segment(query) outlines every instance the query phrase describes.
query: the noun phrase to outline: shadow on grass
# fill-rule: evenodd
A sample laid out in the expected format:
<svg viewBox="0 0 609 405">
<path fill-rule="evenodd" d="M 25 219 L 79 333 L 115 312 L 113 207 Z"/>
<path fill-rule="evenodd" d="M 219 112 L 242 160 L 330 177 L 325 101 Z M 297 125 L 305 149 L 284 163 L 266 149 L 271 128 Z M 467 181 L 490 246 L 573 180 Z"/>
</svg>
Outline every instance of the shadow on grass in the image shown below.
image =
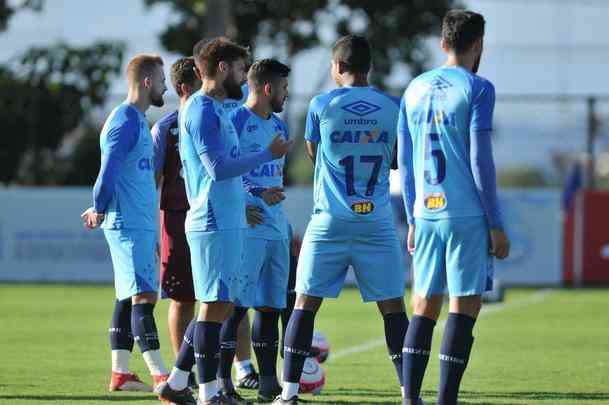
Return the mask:
<svg viewBox="0 0 609 405">
<path fill-rule="evenodd" d="M 572 392 L 539 392 L 535 391 L 523 392 L 487 392 L 465 391 L 460 391 L 460 398 L 477 399 L 512 399 L 547 400 L 577 400 L 600 401 L 605 401 L 609 400 L 609 393 Z"/>
<path fill-rule="evenodd" d="M 137 396 L 128 396 L 90 395 L 51 394 L 47 395 L 26 394 L 24 395 L 0 395 L 0 400 L 7 399 L 17 401 L 62 401 L 78 401 L 98 401 L 121 402 L 149 400 L 155 400 L 158 402 L 157 398 L 151 395 L 145 396 L 141 395 Z"/>
</svg>

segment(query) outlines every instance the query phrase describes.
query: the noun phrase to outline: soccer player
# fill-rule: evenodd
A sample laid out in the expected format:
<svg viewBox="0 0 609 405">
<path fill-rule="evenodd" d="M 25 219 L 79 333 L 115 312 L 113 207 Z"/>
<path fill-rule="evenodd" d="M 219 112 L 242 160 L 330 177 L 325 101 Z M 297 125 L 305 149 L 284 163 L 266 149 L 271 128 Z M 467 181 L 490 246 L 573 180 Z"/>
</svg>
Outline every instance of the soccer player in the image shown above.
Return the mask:
<svg viewBox="0 0 609 405">
<path fill-rule="evenodd" d="M 174 352 L 177 356 L 187 327 L 194 317 L 195 301 L 189 251 L 184 228 L 186 213 L 189 207 L 186 195 L 184 181 L 180 173 L 182 168 L 178 151 L 178 110 L 163 116 L 151 129 L 155 152 L 155 166 L 157 173 L 157 182 L 160 186 L 161 260 L 161 286 L 162 296 L 170 299 L 168 318 L 169 335 Z M 172 65 L 170 75 L 171 82 L 179 98 L 179 110 L 183 107 L 190 95 L 201 88 L 201 81 L 194 73 L 194 58 L 180 58 Z"/>
<path fill-rule="evenodd" d="M 408 249 L 414 256 L 414 314 L 404 342 L 403 372 L 405 391 L 404 404 L 420 404 L 420 390 L 429 356 L 433 331 L 441 309 L 444 292 L 447 287 L 450 298 L 449 311 L 440 352 L 440 377 L 437 405 L 456 405 L 460 381 L 467 366 L 474 338 L 472 331 L 481 306 L 481 296 L 492 284 L 492 256 L 502 259 L 508 256 L 510 244 L 504 232 L 497 197 L 491 143 L 492 119 L 496 92 L 489 81 L 476 75 L 482 54 L 485 21 L 482 15 L 469 11 L 457 10 L 448 12 L 443 21 L 441 47 L 448 57 L 445 65 L 422 74 L 412 81 L 405 92 L 400 109 L 398 132 L 398 151 L 403 193 L 409 225 Z"/>
<path fill-rule="evenodd" d="M 222 108 L 222 102 L 227 98 L 239 99 L 242 95 L 241 86 L 245 79 L 245 62 L 249 51 L 225 38 L 221 37 L 209 41 L 194 56 L 197 74 L 202 80 L 202 89 L 190 97 L 180 114 L 179 123 L 180 139 L 179 148 L 190 209 L 187 214 L 185 228 L 190 251 L 194 285 L 196 299 L 201 302 L 197 319 L 189 329 L 168 382 L 156 388 L 161 398 L 179 404 L 193 404 L 193 398 L 185 390 L 194 356 L 199 376 L 199 403 L 206 405 L 230 405 L 242 403 L 239 399 L 229 398 L 221 392 L 217 382 L 218 360 L 220 348 L 220 331 L 223 323 L 231 313 L 238 284 L 241 280 L 240 273 L 243 250 L 243 233 L 246 228 L 245 201 L 241 175 L 264 163 L 279 158 L 287 153 L 290 143 L 277 136 L 268 147 L 246 157 L 240 157 L 239 142 L 235 129 Z M 193 348 L 187 343 L 192 340 Z"/>
<path fill-rule="evenodd" d="M 396 127 L 399 104 L 398 100 L 368 85 L 367 77 L 371 64 L 371 50 L 366 38 L 349 35 L 339 39 L 333 47 L 331 74 L 339 88 L 314 97 L 310 103 L 305 130 L 305 140 L 310 157 L 315 161 L 314 196 L 314 210 L 303 239 L 296 277 L 296 304 L 286 331 L 284 353 L 283 390 L 273 404 L 298 404 L 297 396 L 303 365 L 311 346 L 315 315 L 325 297 L 332 298 L 337 297 L 342 287 L 348 267 L 353 266 L 364 302 L 375 301 L 384 319 L 386 339 L 390 355 L 399 377 L 401 373 L 401 352 L 403 340 L 408 324 L 403 298 L 405 287 L 405 270 L 391 208 L 389 188 L 389 174 L 396 138 Z"/>
<path fill-rule="evenodd" d="M 141 54 L 134 57 L 127 65 L 128 94 L 127 100 L 114 109 L 107 119 L 100 135 L 101 157 L 101 167 L 93 191 L 93 206 L 81 214 L 86 226 L 91 229 L 102 226 L 112 258 L 117 299 L 110 329 L 110 339 L 112 351 L 112 374 L 110 390 L 143 391 L 152 389 L 140 381 L 137 376 L 129 371 L 129 361 L 134 339 L 138 343 L 155 385 L 166 379 L 168 373 L 160 356 L 158 335 L 153 313 L 158 293 L 158 282 L 156 248 L 158 239 L 158 201 L 155 184 L 152 137 L 144 114 L 151 105 L 159 107 L 164 104 L 163 95 L 166 90 L 162 59 L 154 55 Z"/>
<path fill-rule="evenodd" d="M 240 286 L 235 303 L 236 307 L 234 313 L 223 326 L 221 339 L 220 380 L 224 392 L 234 392 L 231 380 L 231 364 L 234 352 L 236 329 L 247 308 L 256 307 L 252 331 L 252 342 L 260 370 L 260 386 L 258 394 L 259 401 L 271 402 L 281 390 L 276 375 L 278 336 L 278 321 L 281 309 L 285 308 L 289 268 L 288 222 L 280 203 L 285 197 L 283 193 L 283 173 L 285 157 L 257 166 L 243 177 L 248 203 L 259 207 L 264 215 L 262 223 L 246 231 L 243 267 L 245 282 Z M 249 96 L 245 104 L 232 112 L 230 116 L 239 137 L 241 154 L 245 156 L 257 153 L 267 147 L 278 135 L 288 140 L 288 126 L 275 114 L 281 112 L 288 93 L 288 76 L 290 69 L 275 59 L 264 59 L 254 63 L 248 71 Z"/>
</svg>

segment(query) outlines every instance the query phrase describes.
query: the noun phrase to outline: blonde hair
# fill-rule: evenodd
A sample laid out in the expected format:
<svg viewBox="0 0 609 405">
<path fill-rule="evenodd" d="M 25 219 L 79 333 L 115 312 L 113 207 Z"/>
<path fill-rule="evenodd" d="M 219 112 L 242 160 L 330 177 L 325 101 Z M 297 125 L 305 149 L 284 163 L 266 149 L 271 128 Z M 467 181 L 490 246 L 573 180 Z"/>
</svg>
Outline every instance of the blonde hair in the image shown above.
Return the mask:
<svg viewBox="0 0 609 405">
<path fill-rule="evenodd" d="M 139 82 L 146 77 L 150 77 L 157 66 L 163 66 L 163 60 L 159 55 L 153 54 L 138 54 L 130 60 L 127 66 L 127 78 L 129 83 Z"/>
</svg>

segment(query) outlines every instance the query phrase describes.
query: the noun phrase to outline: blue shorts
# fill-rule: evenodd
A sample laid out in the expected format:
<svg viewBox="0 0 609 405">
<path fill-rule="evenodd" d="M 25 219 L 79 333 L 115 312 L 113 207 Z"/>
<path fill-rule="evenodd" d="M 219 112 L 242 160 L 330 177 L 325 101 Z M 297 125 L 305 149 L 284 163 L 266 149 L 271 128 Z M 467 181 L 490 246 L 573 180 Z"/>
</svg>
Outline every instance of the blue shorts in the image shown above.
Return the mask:
<svg viewBox="0 0 609 405">
<path fill-rule="evenodd" d="M 312 216 L 304 236 L 297 269 L 296 291 L 302 294 L 319 297 L 336 298 L 342 288 L 349 266 L 352 266 L 363 301 L 381 301 L 394 298 L 403 297 L 405 289 L 405 266 L 396 229 L 392 218 L 378 222 L 353 222 L 334 218 L 324 212 Z"/>
<path fill-rule="evenodd" d="M 235 305 L 246 307 L 268 307 L 282 309 L 286 307 L 286 299 L 288 283 L 290 260 L 289 243 L 288 239 L 278 240 L 270 240 L 248 237 L 245 242 L 244 251 L 244 259 L 241 270 L 241 282 L 238 289 Z"/>
<path fill-rule="evenodd" d="M 447 286 L 450 297 L 478 295 L 492 288 L 492 275 L 493 263 L 492 258 L 489 254 L 489 232 L 485 217 L 461 217 L 457 218 L 431 220 L 416 218 L 415 239 L 415 251 L 413 256 L 414 276 L 414 291 L 418 294 L 428 298 L 432 295 L 443 294 Z"/>
<path fill-rule="evenodd" d="M 200 231 L 192 231 L 186 232 L 187 241 L 191 252 L 191 263 L 195 296 L 197 301 L 206 302 L 232 302 L 235 297 L 236 286 L 239 281 L 239 272 L 241 267 L 243 250 L 243 229 L 204 232 Z"/>
<path fill-rule="evenodd" d="M 158 292 L 159 287 L 158 260 L 156 249 L 158 238 L 156 231 L 125 229 L 104 229 L 104 234 L 108 244 L 113 264 L 116 299 L 122 300 L 144 292 Z"/>
</svg>

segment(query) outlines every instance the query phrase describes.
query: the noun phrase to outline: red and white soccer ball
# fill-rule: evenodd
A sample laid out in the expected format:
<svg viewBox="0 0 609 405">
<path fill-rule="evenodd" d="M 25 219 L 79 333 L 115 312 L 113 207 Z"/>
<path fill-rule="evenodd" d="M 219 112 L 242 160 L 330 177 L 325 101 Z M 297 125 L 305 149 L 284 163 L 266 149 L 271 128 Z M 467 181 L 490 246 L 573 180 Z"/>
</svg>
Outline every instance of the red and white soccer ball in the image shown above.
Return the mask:
<svg viewBox="0 0 609 405">
<path fill-rule="evenodd" d="M 330 350 L 330 346 L 328 341 L 324 335 L 318 331 L 314 331 L 311 348 L 311 352 L 313 352 L 315 357 L 320 364 L 326 361 L 329 355 Z"/>
<path fill-rule="evenodd" d="M 325 372 L 315 357 L 309 357 L 311 358 L 306 358 L 300 380 L 299 385 L 299 393 L 303 394 L 306 393 L 310 393 L 314 395 L 320 394 L 325 383 Z"/>
</svg>

